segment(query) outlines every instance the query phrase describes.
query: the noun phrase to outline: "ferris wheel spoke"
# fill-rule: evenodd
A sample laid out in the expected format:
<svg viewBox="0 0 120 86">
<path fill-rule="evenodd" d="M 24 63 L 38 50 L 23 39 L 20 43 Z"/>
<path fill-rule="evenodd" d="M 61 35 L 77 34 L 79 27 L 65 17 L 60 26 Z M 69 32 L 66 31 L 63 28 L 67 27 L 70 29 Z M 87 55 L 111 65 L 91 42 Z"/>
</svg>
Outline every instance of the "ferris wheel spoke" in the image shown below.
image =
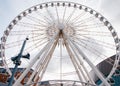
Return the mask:
<svg viewBox="0 0 120 86">
<path fill-rule="evenodd" d="M 76 30 L 81 31 L 87 29 L 93 29 L 102 27 L 106 27 L 102 24 L 104 23 L 96 23 L 92 24 L 80 24 L 73 26 L 76 27 Z"/>
<path fill-rule="evenodd" d="M 26 31 L 12 31 L 10 34 L 10 36 L 23 35 L 31 35 L 32 34 L 41 36 L 45 34 L 43 31 L 32 31 L 34 30 L 30 31 L 24 30 Z M 41 34 L 41 32 L 42 32 L 42 33 Z"/>
<path fill-rule="evenodd" d="M 43 18 L 47 24 L 52 24 L 50 22 L 52 21 L 47 17 L 45 15 L 41 15 L 43 14 L 38 11 L 36 11 L 36 13 L 38 16 Z"/>
<path fill-rule="evenodd" d="M 17 43 L 23 42 L 24 39 L 20 39 L 22 40 L 19 40 L 12 42 L 5 44 L 7 45 Z M 42 36 L 42 34 L 41 34 L 39 35 L 35 35 L 28 38 L 31 39 L 35 38 L 40 37 L 40 35 Z M 28 41 L 31 42 L 33 41 Z"/>
<path fill-rule="evenodd" d="M 32 36 L 34 37 L 30 40 L 31 42 L 34 41 L 43 40 L 43 39 L 47 40 L 47 37 L 45 36 L 42 37 L 41 35 L 41 37 L 37 36 Z"/>
<path fill-rule="evenodd" d="M 13 33 L 15 34 L 11 33 L 10 32 L 10 36 L 14 36 L 18 35 L 22 36 L 20 35 L 27 35 L 27 36 L 31 34 L 29 33 L 25 34 L 27 33 L 20 33 L 22 34 L 18 33 Z M 43 35 L 39 33 L 34 33 L 35 34 L 41 36 L 39 35 Z M 32 33 L 32 34 L 33 34 L 33 33 Z"/>
<path fill-rule="evenodd" d="M 73 24 L 74 23 L 78 21 L 78 20 L 86 14 L 87 13 L 83 11 L 82 13 L 81 13 L 77 16 L 71 20 Z"/>
<path fill-rule="evenodd" d="M 9 34 L 10 36 L 23 35 L 29 36 L 32 35 L 41 36 L 45 34 L 45 32 L 41 31 L 25 31 L 27 32 L 21 31 L 13 31 Z"/>
<path fill-rule="evenodd" d="M 82 19 L 78 21 L 71 23 L 75 25 L 78 24 L 85 24 L 86 22 L 90 22 L 94 20 L 96 18 L 93 16 L 89 16 L 89 17 Z"/>
<path fill-rule="evenodd" d="M 94 55 L 96 52 L 96 56 L 103 56 L 102 60 L 104 58 L 108 58 L 107 55 L 102 54 L 100 51 L 93 47 L 89 44 L 89 45 L 83 41 L 81 40 L 77 40 L 79 41 L 75 41 L 76 43 L 80 45 L 85 49 L 88 51 L 93 53 Z M 112 48 L 111 50 L 113 51 Z M 79 43 L 80 42 L 82 43 Z"/>
<path fill-rule="evenodd" d="M 25 25 L 27 26 L 22 25 L 22 26 L 19 27 L 24 27 L 25 30 L 30 30 L 28 32 L 35 30 L 35 31 L 39 30 L 39 32 L 42 31 L 46 31 L 44 29 L 46 28 L 42 28 L 38 27 L 40 28 L 36 27 L 29 26 Z"/>
<path fill-rule="evenodd" d="M 98 33 L 103 34 L 101 33 L 105 34 L 109 34 L 109 32 L 105 32 L 101 31 L 103 32 L 95 31 L 89 30 L 91 31 L 87 30 L 82 30 L 77 33 L 92 33 L 90 34 L 95 33 L 96 33 L 100 34 Z"/>
<path fill-rule="evenodd" d="M 39 47 L 48 43 L 47 39 L 46 41 L 42 41 L 41 43 L 41 40 L 37 42 L 30 46 L 25 49 L 26 52 L 31 52 L 37 48 L 38 49 L 39 49 L 41 48 Z"/>
<path fill-rule="evenodd" d="M 10 47 L 10 48 L 16 46 L 16 45 L 19 46 L 17 45 L 21 43 L 25 40 L 23 39 L 24 40 L 20 40 L 9 43 L 8 42 L 5 46 L 6 49 Z"/>
<path fill-rule="evenodd" d="M 96 49 L 85 44 L 84 43 L 80 44 L 79 42 L 74 42 L 79 45 L 85 49 L 89 52 L 94 53 L 92 54 L 96 54 L 96 57 L 94 61 L 93 60 L 93 64 L 99 57 L 102 59 L 108 58 L 105 54 L 104 56 L 101 52 L 100 53 L 98 49 L 97 51 Z M 109 60 L 105 60 L 105 62 L 106 62 L 113 66 L 114 64 L 114 62 L 110 57 Z M 83 46 L 83 44 L 84 44 L 84 45 Z M 101 55 L 101 56 L 100 57 L 100 55 Z"/>
<path fill-rule="evenodd" d="M 93 47 L 89 45 L 85 42 L 83 40 L 80 39 L 74 40 L 75 43 L 80 45 L 81 46 L 90 52 L 92 52 L 94 54 L 94 52 L 97 52 L 100 55 L 102 54 L 99 51 Z M 103 55 L 104 57 L 108 57 L 106 55 Z M 93 51 L 93 52 L 92 51 Z"/>
<path fill-rule="evenodd" d="M 67 25 L 74 14 L 76 10 L 76 8 L 74 9 L 73 10 L 68 17 L 65 22 Z"/>
<path fill-rule="evenodd" d="M 17 30 L 19 31 L 16 30 L 15 32 L 15 30 L 11 32 L 16 33 L 20 33 L 18 32 L 23 33 L 27 33 L 28 32 L 32 33 L 33 31 L 33 33 L 38 32 L 42 32 L 44 31 L 36 30 Z"/>
<path fill-rule="evenodd" d="M 100 33 L 92 33 L 94 32 L 90 33 L 91 32 L 87 33 L 79 33 L 75 35 L 78 36 L 76 35 L 87 36 L 94 36 L 97 37 L 95 36 L 102 37 L 100 36 L 106 37 L 110 37 L 111 35 Z"/>
<path fill-rule="evenodd" d="M 87 43 L 86 44 L 88 43 L 86 42 L 93 44 L 105 47 L 106 48 L 110 49 L 114 51 L 115 47 L 114 49 L 114 46 L 111 46 L 103 43 L 103 44 L 98 43 L 95 41 L 90 41 L 90 39 L 88 40 L 82 38 L 76 37 L 74 38 L 80 40 L 81 40 Z M 92 39 L 91 38 L 91 40 L 92 40 Z"/>
<path fill-rule="evenodd" d="M 58 22 L 57 20 L 58 24 L 60 23 L 58 11 L 57 6 L 55 6 L 55 9 L 57 18 Z"/>
<path fill-rule="evenodd" d="M 65 19 L 66 10 L 66 6 L 64 9 L 62 20 L 62 23 L 64 23 Z"/>
<path fill-rule="evenodd" d="M 48 22 L 55 22 L 55 19 L 51 12 L 47 9 L 49 8 L 46 8 L 46 11 L 50 18 L 46 18 L 50 21 Z"/>
<path fill-rule="evenodd" d="M 5 48 L 8 49 L 9 48 L 20 46 L 22 43 L 24 39 L 23 40 L 14 41 L 14 42 L 8 43 L 6 44 Z M 39 38 L 36 39 L 34 38 L 34 41 L 38 41 L 39 40 Z M 41 38 L 40 43 L 42 39 L 47 39 L 46 37 Z M 30 43 L 33 42 L 33 40 L 30 40 L 28 43 Z M 38 37 L 37 35 L 36 37 Z M 34 36 L 35 37 L 35 36 Z"/>
<path fill-rule="evenodd" d="M 47 41 L 45 41 L 43 42 L 38 44 L 36 43 L 38 45 L 34 46 L 31 46 L 25 49 L 26 52 L 31 52 L 36 49 L 41 49 L 40 46 L 41 44 L 41 46 L 47 43 Z"/>
<path fill-rule="evenodd" d="M 89 52 L 93 53 L 95 56 L 96 54 L 96 57 L 100 56 L 101 53 L 99 53 L 96 51 L 94 50 L 96 49 L 92 48 L 85 43 L 80 43 L 77 41 L 75 41 L 75 43 L 87 50 Z M 81 41 L 80 40 L 80 42 L 81 42 Z M 95 52 L 94 52 L 94 51 L 95 51 Z"/>
<path fill-rule="evenodd" d="M 41 43 L 44 44 L 41 42 L 44 42 L 44 41 L 47 42 L 48 40 L 44 38 L 42 39 L 41 40 L 37 40 L 35 41 L 34 39 L 33 41 L 37 46 L 40 42 Z M 45 40 L 43 41 L 43 40 L 43 39 Z M 37 41 L 37 44 L 36 43 Z"/>
<path fill-rule="evenodd" d="M 96 39 L 94 40 L 100 44 L 107 46 L 111 46 L 114 47 L 116 46 L 110 43 L 106 42 Z M 80 34 L 79 36 L 89 40 L 90 38 L 91 40 L 91 38 L 87 36 L 82 36 L 84 35 L 81 36 Z M 76 35 L 75 37 L 77 37 Z"/>
<path fill-rule="evenodd" d="M 95 62 L 99 56 L 101 59 L 109 58 L 107 56 L 103 54 L 98 50 L 85 44 L 83 43 L 85 42 L 78 40 L 80 41 L 75 41 L 75 43 L 79 45 L 85 49 L 89 52 L 94 53 L 92 54 L 96 55 L 96 59 L 92 62 Z M 113 61 L 111 58 L 109 62 L 108 60 L 105 60 L 106 62 L 112 65 L 114 64 L 111 62 L 112 60 Z M 82 42 L 82 44 L 79 43 Z"/>
<path fill-rule="evenodd" d="M 17 43 L 14 42 L 13 44 L 11 43 L 6 45 L 5 48 L 5 49 L 9 49 L 15 47 L 13 48 L 20 46 L 21 45 L 23 41 L 19 42 L 15 42 Z"/>
<path fill-rule="evenodd" d="M 42 30 L 47 27 L 46 25 L 32 24 L 32 23 L 28 23 L 28 22 L 19 22 L 18 24 L 16 24 L 17 26 L 21 26 L 21 27 L 30 27 L 28 29 Z M 27 28 L 26 29 L 27 29 Z"/>
<path fill-rule="evenodd" d="M 33 42 L 41 41 L 39 43 L 43 41 L 46 40 L 48 40 L 47 37 L 41 37 L 41 39 L 39 38 L 34 38 L 30 41 Z M 45 40 L 43 40 L 43 39 L 44 39 Z"/>
<path fill-rule="evenodd" d="M 34 17 L 30 15 L 27 15 L 26 18 L 30 20 L 31 20 L 36 23 L 47 27 L 48 24 L 46 22 L 44 25 L 44 22 L 38 18 Z"/>
<path fill-rule="evenodd" d="M 45 26 L 49 24 L 43 20 L 42 21 L 39 17 L 35 16 L 37 17 L 29 15 L 28 14 L 27 18 L 37 23 L 38 24 Z"/>
</svg>

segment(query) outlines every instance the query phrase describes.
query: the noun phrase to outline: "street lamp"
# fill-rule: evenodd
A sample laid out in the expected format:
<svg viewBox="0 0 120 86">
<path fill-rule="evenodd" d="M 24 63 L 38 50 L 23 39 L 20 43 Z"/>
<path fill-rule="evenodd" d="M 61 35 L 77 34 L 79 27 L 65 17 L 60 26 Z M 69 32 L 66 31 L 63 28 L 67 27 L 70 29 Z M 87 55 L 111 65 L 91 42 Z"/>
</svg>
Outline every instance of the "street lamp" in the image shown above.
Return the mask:
<svg viewBox="0 0 120 86">
<path fill-rule="evenodd" d="M 27 41 L 28 40 L 30 39 L 26 38 L 24 41 L 19 54 L 16 56 L 11 58 L 11 59 L 15 65 L 15 66 L 12 72 L 12 76 L 10 78 L 10 82 L 9 80 L 8 86 L 12 86 L 13 80 L 14 80 L 14 76 L 16 72 L 18 67 L 21 63 L 20 59 L 22 58 L 20 57 L 30 59 L 30 54 L 29 53 L 25 55 L 22 55 L 23 51 L 25 47 L 25 45 Z"/>
</svg>

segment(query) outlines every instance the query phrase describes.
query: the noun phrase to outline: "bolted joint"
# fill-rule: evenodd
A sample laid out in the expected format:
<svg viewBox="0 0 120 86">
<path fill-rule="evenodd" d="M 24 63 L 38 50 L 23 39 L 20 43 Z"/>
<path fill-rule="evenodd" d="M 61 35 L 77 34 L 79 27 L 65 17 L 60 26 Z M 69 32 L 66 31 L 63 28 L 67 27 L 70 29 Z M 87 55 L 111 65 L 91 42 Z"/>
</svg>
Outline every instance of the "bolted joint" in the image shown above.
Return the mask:
<svg viewBox="0 0 120 86">
<path fill-rule="evenodd" d="M 18 57 L 19 56 L 16 56 L 11 58 L 12 61 L 16 61 Z"/>
<path fill-rule="evenodd" d="M 20 65 L 21 63 L 21 61 L 14 60 L 16 61 L 12 62 L 17 65 Z"/>
<path fill-rule="evenodd" d="M 29 38 L 26 38 L 26 40 L 29 40 Z"/>
</svg>

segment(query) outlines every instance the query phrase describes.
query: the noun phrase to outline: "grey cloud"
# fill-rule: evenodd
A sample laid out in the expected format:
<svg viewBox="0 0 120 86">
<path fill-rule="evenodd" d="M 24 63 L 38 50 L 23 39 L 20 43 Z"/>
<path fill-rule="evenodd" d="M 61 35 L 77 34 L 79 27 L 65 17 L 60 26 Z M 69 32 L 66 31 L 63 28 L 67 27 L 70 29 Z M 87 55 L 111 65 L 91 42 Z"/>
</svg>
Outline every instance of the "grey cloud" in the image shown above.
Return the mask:
<svg viewBox="0 0 120 86">
<path fill-rule="evenodd" d="M 101 7 L 100 5 L 101 10 L 103 10 L 107 15 L 111 17 L 112 21 L 113 20 L 117 19 L 117 22 L 119 17 L 120 20 L 120 11 L 119 12 L 120 4 L 120 0 L 102 0 L 101 3 Z M 119 23 L 120 21 L 119 19 Z"/>
</svg>

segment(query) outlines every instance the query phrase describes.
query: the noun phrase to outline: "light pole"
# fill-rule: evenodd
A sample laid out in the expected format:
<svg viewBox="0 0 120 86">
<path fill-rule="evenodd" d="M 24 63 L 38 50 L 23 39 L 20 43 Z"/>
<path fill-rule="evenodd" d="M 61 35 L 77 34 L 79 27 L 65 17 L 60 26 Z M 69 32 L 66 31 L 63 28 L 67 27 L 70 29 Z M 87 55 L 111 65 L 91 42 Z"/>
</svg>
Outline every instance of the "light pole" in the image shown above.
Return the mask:
<svg viewBox="0 0 120 86">
<path fill-rule="evenodd" d="M 25 47 L 26 41 L 27 43 L 28 38 L 27 37 L 24 41 L 19 54 L 17 54 L 19 55 L 11 58 L 11 59 L 15 65 L 15 66 L 12 72 L 12 76 L 10 78 L 10 82 L 9 80 L 8 86 L 12 86 L 13 80 L 14 80 L 14 76 L 16 72 L 18 67 L 21 63 L 20 58 L 21 60 L 21 57 L 29 59 L 30 55 L 29 53 L 25 56 L 22 55 L 23 51 Z"/>
</svg>

